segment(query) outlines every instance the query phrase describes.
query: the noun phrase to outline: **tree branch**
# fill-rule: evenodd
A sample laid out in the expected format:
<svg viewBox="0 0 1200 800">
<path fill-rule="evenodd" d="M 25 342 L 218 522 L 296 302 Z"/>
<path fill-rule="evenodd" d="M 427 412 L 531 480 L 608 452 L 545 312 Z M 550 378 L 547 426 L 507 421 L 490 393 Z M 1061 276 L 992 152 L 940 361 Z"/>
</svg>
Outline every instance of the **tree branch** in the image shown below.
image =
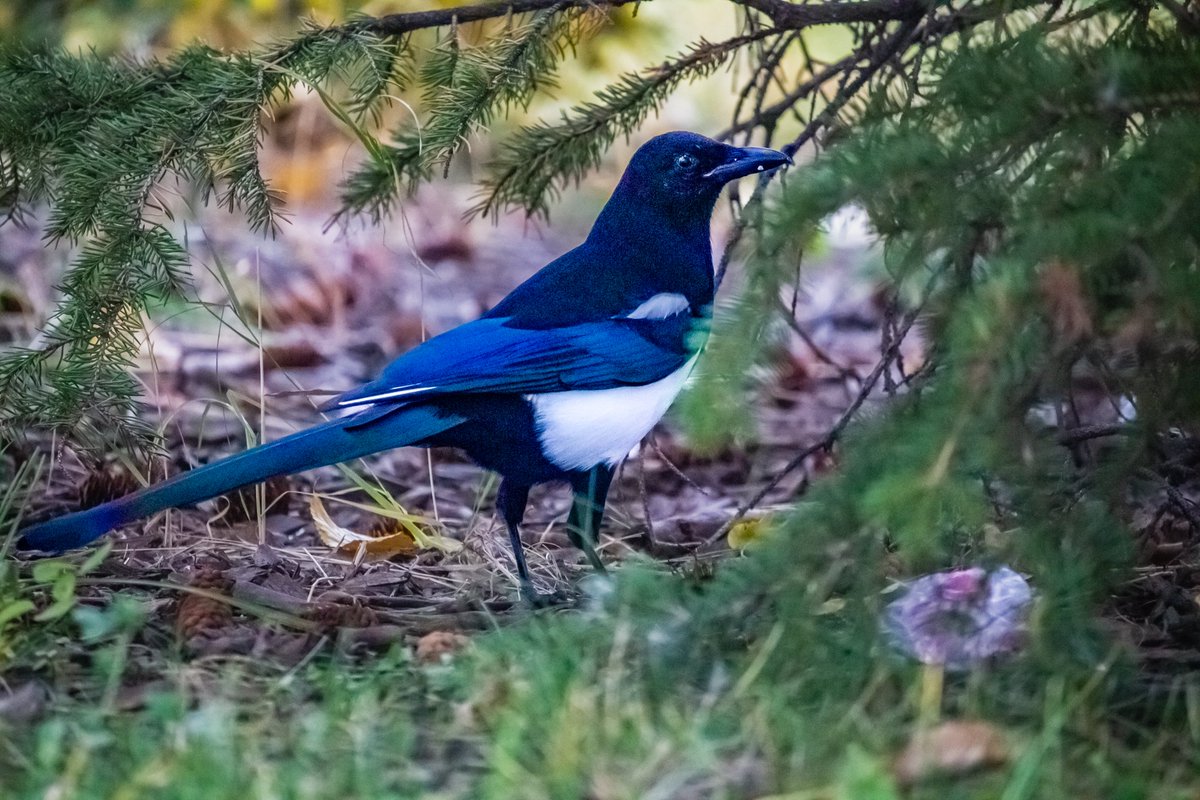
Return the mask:
<svg viewBox="0 0 1200 800">
<path fill-rule="evenodd" d="M 1125 424 L 1111 424 L 1109 425 L 1094 425 L 1077 427 L 1061 431 L 1056 436 L 1057 443 L 1067 447 L 1094 439 L 1131 434 L 1131 428 Z"/>
<path fill-rule="evenodd" d="M 918 18 L 927 10 L 925 0 L 868 0 L 861 2 L 806 3 L 798 4 L 782 0 L 730 0 L 735 3 L 758 11 L 769 17 L 778 29 L 799 29 L 816 25 L 844 23 L 879 22 Z"/>
<path fill-rule="evenodd" d="M 417 30 L 447 26 L 456 22 L 460 24 L 522 13 L 534 12 L 554 8 L 614 8 L 648 0 L 508 0 L 504 2 L 470 5 L 423 11 L 391 14 L 378 17 L 365 17 L 347 23 L 346 28 L 386 37 L 401 36 Z M 926 10 L 926 0 L 873 0 L 796 4 L 782 0 L 729 0 L 734 4 L 753 9 L 768 16 L 778 29 L 797 30 L 817 25 L 868 22 L 883 22 L 920 17 Z"/>
<path fill-rule="evenodd" d="M 561 9 L 594 7 L 599 8 L 613 8 L 647 0 L 510 0 L 503 2 L 460 6 L 425 11 L 390 14 L 378 17 L 362 17 L 347 23 L 345 27 L 386 37 L 401 36 L 417 30 L 448 26 L 454 23 L 462 24 L 516 14 L 540 11 L 555 8 Z"/>
</svg>

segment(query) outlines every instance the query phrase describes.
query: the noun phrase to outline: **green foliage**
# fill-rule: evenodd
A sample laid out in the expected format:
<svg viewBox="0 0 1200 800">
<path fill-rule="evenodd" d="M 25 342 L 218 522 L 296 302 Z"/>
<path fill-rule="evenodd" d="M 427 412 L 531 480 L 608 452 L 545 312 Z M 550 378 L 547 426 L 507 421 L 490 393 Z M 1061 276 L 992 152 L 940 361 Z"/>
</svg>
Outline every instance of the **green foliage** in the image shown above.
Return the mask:
<svg viewBox="0 0 1200 800">
<path fill-rule="evenodd" d="M 420 72 L 429 121 L 415 129 L 405 128 L 396 135 L 395 143 L 372 150 L 370 159 L 347 179 L 344 189 L 345 212 L 370 214 L 376 222 L 391 211 L 402 190 L 430 177 L 433 167 L 440 165 L 448 171 L 451 158 L 466 144 L 470 136 L 513 109 L 526 109 L 536 94 L 553 87 L 555 64 L 586 31 L 585 17 L 575 12 L 552 10 L 536 14 L 525 24 L 514 24 L 481 47 L 462 47 L 457 30 L 451 30 L 426 59 Z"/>
<path fill-rule="evenodd" d="M 77 608 L 77 593 L 79 578 L 95 571 L 111 551 L 111 543 L 82 558 L 41 560 L 25 570 L 7 557 L 20 521 L 20 512 L 39 475 L 40 461 L 25 461 L 7 483 L 0 498 L 0 524 L 4 525 L 0 538 L 0 667 L 7 666 L 36 639 L 55 630 L 61 620 Z"/>
<path fill-rule="evenodd" d="M 1194 174 L 1200 106 L 1178 87 L 1200 74 L 1200 49 L 1156 23 L 1137 24 L 1133 11 L 1111 35 L 1063 40 L 1036 26 L 989 43 L 929 57 L 922 101 L 894 88 L 875 94 L 852 135 L 793 176 L 769 207 L 747 254 L 751 274 L 738 312 L 717 326 L 713 355 L 725 355 L 693 404 L 710 410 L 707 428 L 728 429 L 727 419 L 712 415 L 723 395 L 732 414 L 739 403 L 729 384 L 737 357 L 767 351 L 774 324 L 760 312 L 792 279 L 795 262 L 822 216 L 850 202 L 862 205 L 887 243 L 885 263 L 896 292 L 923 295 L 937 371 L 899 403 L 892 420 L 863 439 L 873 465 L 862 472 L 874 485 L 858 487 L 863 507 L 877 510 L 877 522 L 915 547 L 922 530 L 931 538 L 939 524 L 978 526 L 987 507 L 978 480 L 987 474 L 1043 490 L 1048 469 L 1071 481 L 1063 450 L 1041 440 L 1027 414 L 1038 402 L 1062 402 L 1072 373 L 1097 370 L 1113 392 L 1137 398 L 1139 421 L 1147 433 L 1195 423 L 1190 391 L 1200 377 L 1190 353 L 1200 286 L 1195 283 L 1200 244 L 1194 224 L 1200 196 Z M 1154 318 L 1154 341 L 1135 342 L 1136 354 L 1119 335 L 1147 316 Z M 1045 281 L 1062 271 L 1079 278 L 1079 296 L 1055 297 Z M 1129 453 L 1114 460 L 1128 468 L 1151 439 L 1129 437 Z M 1072 319 L 1063 304 L 1081 310 Z"/>
<path fill-rule="evenodd" d="M 83 561 L 60 559 L 38 561 L 25 575 L 19 572 L 15 563 L 7 560 L 0 562 L 0 663 L 14 658 L 22 643 L 36 633 L 37 629 L 52 625 L 64 619 L 78 607 L 77 591 L 79 578 L 95 571 L 111 551 L 111 545 L 106 545 L 89 554 Z"/>
<path fill-rule="evenodd" d="M 65 297 L 36 348 L 10 353 L 0 363 L 0 423 L 10 437 L 35 424 L 69 429 L 77 441 L 98 446 L 117 433 L 147 435 L 131 413 L 137 386 L 126 371 L 139 347 L 144 311 L 184 288 L 188 260 L 181 244 L 163 223 L 174 217 L 172 179 L 197 187 L 203 196 L 246 215 L 253 228 L 269 232 L 276 222 L 276 203 L 259 170 L 258 147 L 263 110 L 297 85 L 336 80 L 346 83 L 356 109 L 370 108 L 405 76 L 405 58 L 397 58 L 397 44 L 371 34 L 349 29 L 312 29 L 269 56 L 223 55 L 201 45 L 187 49 L 165 62 L 140 63 L 75 56 L 7 41 L 0 45 L 0 188 L 8 213 L 17 216 L 37 204 L 49 204 L 48 237 L 83 244 L 62 286 Z"/>
</svg>

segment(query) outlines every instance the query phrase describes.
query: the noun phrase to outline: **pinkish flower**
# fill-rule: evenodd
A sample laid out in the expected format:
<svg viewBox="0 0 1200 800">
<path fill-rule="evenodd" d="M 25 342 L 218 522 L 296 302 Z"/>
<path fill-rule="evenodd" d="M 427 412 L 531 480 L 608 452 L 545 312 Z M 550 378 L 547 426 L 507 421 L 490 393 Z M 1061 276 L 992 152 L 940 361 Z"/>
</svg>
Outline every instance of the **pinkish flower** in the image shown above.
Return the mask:
<svg viewBox="0 0 1200 800">
<path fill-rule="evenodd" d="M 1033 597 L 1031 588 L 1025 579 L 1007 566 L 990 571 L 974 567 L 923 576 L 908 583 L 902 596 L 887 606 L 883 621 L 884 633 L 898 650 L 924 663 L 944 665 L 947 669 L 958 670 L 965 669 L 982 660 L 1019 649 L 1025 639 L 1028 613 Z"/>
</svg>

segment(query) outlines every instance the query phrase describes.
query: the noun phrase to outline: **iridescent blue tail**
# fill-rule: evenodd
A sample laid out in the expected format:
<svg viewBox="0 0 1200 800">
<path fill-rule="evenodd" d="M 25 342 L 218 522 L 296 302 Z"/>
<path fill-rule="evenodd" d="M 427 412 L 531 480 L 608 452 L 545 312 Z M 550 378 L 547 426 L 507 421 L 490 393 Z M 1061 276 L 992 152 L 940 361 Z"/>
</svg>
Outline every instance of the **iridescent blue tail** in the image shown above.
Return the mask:
<svg viewBox="0 0 1200 800">
<path fill-rule="evenodd" d="M 19 547 L 46 551 L 60 551 L 84 546 L 113 529 L 168 508 L 192 504 L 275 476 L 295 473 L 361 457 L 380 451 L 408 445 L 419 445 L 429 438 L 458 424 L 462 419 L 429 406 L 408 406 L 365 410 L 355 415 L 328 422 L 178 475 L 124 497 L 92 508 L 33 525 L 23 531 Z"/>
</svg>

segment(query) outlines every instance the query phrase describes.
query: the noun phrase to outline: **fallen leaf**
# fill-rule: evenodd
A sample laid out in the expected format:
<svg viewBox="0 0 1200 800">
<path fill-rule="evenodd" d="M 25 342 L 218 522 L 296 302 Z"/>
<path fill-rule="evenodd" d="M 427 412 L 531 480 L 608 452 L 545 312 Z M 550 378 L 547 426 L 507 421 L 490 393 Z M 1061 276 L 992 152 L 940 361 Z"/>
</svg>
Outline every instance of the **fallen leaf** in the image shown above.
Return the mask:
<svg viewBox="0 0 1200 800">
<path fill-rule="evenodd" d="M 405 530 L 382 536 L 374 536 L 354 531 L 335 523 L 325 508 L 319 496 L 314 494 L 310 501 L 310 512 L 320 538 L 324 544 L 341 553 L 352 557 L 370 560 L 381 560 L 397 556 L 412 557 L 420 551 L 413 536 Z"/>
<path fill-rule="evenodd" d="M 1003 732 L 986 721 L 950 720 L 925 730 L 918 731 L 893 762 L 893 772 L 897 780 L 904 784 L 912 784 L 936 775 L 945 776 L 956 776 L 1006 763 L 1010 756 L 1010 748 Z"/>
<path fill-rule="evenodd" d="M 757 518 L 744 520 L 732 526 L 728 534 L 728 544 L 732 549 L 743 550 L 756 545 L 770 532 L 772 526 L 770 518 L 765 516 Z"/>
<path fill-rule="evenodd" d="M 360 543 L 365 546 L 363 553 L 379 559 L 401 554 L 411 555 L 422 550 L 435 549 L 447 554 L 453 554 L 461 551 L 463 546 L 461 542 L 451 538 L 424 532 L 412 522 L 412 516 L 399 510 L 339 499 L 342 504 L 374 513 L 382 517 L 399 521 L 401 524 L 394 533 L 382 536 L 361 533 L 345 528 L 334 523 L 315 494 L 310 502 L 310 512 L 317 526 L 318 533 L 325 544 L 344 553 L 353 555 L 360 552 Z M 399 548 L 387 555 L 381 555 L 376 551 L 386 551 L 390 548 Z"/>
<path fill-rule="evenodd" d="M 817 609 L 815 613 L 818 616 L 828 615 L 840 613 L 846 606 L 846 599 L 839 597 L 831 597 L 822 603 Z"/>
<path fill-rule="evenodd" d="M 416 657 L 419 662 L 426 664 L 443 662 L 470 643 L 470 639 L 462 634 L 448 631 L 433 631 L 423 636 L 418 640 L 416 648 Z"/>
</svg>

